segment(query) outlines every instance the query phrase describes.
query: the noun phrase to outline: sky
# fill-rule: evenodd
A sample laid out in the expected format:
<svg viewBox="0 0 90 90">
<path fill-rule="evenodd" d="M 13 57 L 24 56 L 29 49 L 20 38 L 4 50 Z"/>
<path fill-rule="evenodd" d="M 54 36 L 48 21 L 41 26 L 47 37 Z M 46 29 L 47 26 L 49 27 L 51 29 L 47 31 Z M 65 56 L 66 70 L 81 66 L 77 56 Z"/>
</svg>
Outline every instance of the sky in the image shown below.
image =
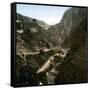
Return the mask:
<svg viewBox="0 0 90 90">
<path fill-rule="evenodd" d="M 65 11 L 71 7 L 56 6 L 50 6 L 36 5 L 22 4 L 17 4 L 17 7 L 16 12 L 25 16 L 31 17 L 34 18 L 41 20 L 42 20 L 48 24 L 51 25 L 53 25 L 59 22 L 60 22 L 61 19 Z"/>
</svg>

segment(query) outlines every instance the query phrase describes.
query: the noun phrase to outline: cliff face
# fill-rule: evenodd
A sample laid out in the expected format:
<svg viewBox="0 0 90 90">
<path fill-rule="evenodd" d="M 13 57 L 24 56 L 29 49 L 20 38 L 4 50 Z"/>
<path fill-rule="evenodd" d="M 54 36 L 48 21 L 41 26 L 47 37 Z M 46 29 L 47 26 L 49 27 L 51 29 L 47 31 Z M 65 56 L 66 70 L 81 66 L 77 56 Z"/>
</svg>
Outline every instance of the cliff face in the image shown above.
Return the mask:
<svg viewBox="0 0 90 90">
<path fill-rule="evenodd" d="M 65 38 L 67 38 L 71 30 L 72 32 L 74 26 L 75 27 L 76 26 L 77 28 L 77 26 L 84 18 L 85 17 L 86 17 L 87 12 L 85 8 L 80 8 L 74 7 L 69 9 L 64 13 L 64 14 L 60 22 L 55 25 L 51 25 L 53 26 L 49 27 L 48 32 L 51 33 L 51 37 L 50 37 L 53 42 L 53 44 L 54 42 L 56 46 L 59 45 L 63 44 Z"/>
<path fill-rule="evenodd" d="M 87 82 L 87 71 L 88 73 L 87 66 L 88 66 L 87 61 L 88 63 L 87 58 L 88 58 L 87 55 L 87 41 L 88 43 L 87 37 L 88 39 L 87 34 L 87 13 L 86 15 L 87 9 L 83 8 L 82 10 L 81 7 L 79 10 L 78 8 L 78 12 L 76 9 L 75 12 L 75 13 L 79 13 L 77 14 L 82 16 L 76 16 L 73 14 L 74 15 L 73 18 L 73 24 L 74 24 L 71 28 L 70 32 L 67 38 L 66 37 L 62 46 L 64 47 L 68 47 L 70 48 L 70 52 L 69 53 L 66 57 L 63 63 L 57 68 L 59 72 L 59 73 L 56 78 L 56 80 L 55 78 L 57 84 L 62 83 L 74 83 Z M 74 12 L 74 11 L 72 8 L 71 10 L 73 10 L 72 12 Z M 77 24 L 76 22 L 77 20 Z"/>
</svg>

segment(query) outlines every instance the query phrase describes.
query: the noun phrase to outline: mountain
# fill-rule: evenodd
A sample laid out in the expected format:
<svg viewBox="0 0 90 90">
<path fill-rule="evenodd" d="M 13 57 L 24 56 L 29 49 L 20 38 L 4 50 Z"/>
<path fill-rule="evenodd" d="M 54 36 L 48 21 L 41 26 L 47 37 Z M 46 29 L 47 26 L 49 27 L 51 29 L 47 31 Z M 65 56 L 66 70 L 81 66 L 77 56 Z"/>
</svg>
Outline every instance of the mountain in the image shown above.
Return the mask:
<svg viewBox="0 0 90 90">
<path fill-rule="evenodd" d="M 27 44 L 25 46 L 31 49 L 30 51 L 37 50 L 43 47 L 46 47 L 48 48 L 53 45 L 48 41 L 49 39 L 49 35 L 45 29 L 40 26 L 42 25 L 38 25 L 43 22 L 46 26 L 46 24 L 42 21 L 38 20 L 27 17 L 19 14 L 17 14 L 17 22 L 16 20 L 17 28 L 16 26 L 17 30 L 17 37 L 20 42 L 19 38 L 20 40 L 21 38 L 21 43 Z"/>
<path fill-rule="evenodd" d="M 72 17 L 73 18 L 69 19 L 69 23 L 72 19 L 72 23 L 71 30 L 70 29 L 69 33 L 68 37 L 66 37 L 62 45 L 63 48 L 65 48 L 69 47 L 70 49 L 69 53 L 65 58 L 64 62 L 59 66 L 57 68 L 59 72 L 55 80 L 56 84 L 65 83 L 80 83 L 84 82 L 84 83 L 88 81 L 88 77 L 87 75 L 88 71 L 87 67 L 88 65 L 87 61 L 88 63 L 87 59 L 88 61 L 87 52 L 88 52 L 87 49 L 87 44 L 88 42 L 87 37 L 88 39 L 87 34 L 87 8 L 71 8 L 69 11 L 72 12 Z M 66 19 L 69 17 L 66 18 L 64 17 L 68 15 L 64 15 L 63 18 Z M 68 11 L 66 12 L 64 13 L 66 14 L 68 13 Z"/>
<path fill-rule="evenodd" d="M 33 18 L 26 16 L 20 15 L 22 14 L 17 13 L 17 21 L 19 21 L 20 20 L 24 22 L 25 20 L 25 22 L 29 22 L 36 21 L 38 25 L 46 30 L 51 26 L 49 25 L 43 21 L 38 19 Z"/>
<path fill-rule="evenodd" d="M 83 8 L 77 7 L 79 8 L 73 7 L 72 7 L 65 12 L 60 22 L 54 25 L 50 26 L 47 25 L 47 24 L 40 20 L 34 19 L 26 16 L 20 15 L 22 14 L 17 14 L 16 26 L 17 34 L 17 43 L 16 47 L 17 53 L 16 58 L 17 56 L 16 65 L 16 74 L 17 80 L 15 80 L 19 83 L 21 83 L 22 80 L 19 79 L 22 77 L 22 72 L 24 75 L 26 70 L 27 72 L 26 66 L 28 66 L 28 68 L 32 68 L 27 71 L 32 72 L 31 73 L 38 70 L 49 58 L 59 52 L 61 47 L 64 49 L 70 48 L 70 50 L 62 63 L 61 63 L 54 69 L 58 72 L 56 76 L 54 76 L 54 80 L 53 78 L 55 84 L 70 83 L 74 83 L 87 82 L 87 42 L 88 42 L 87 37 L 87 8 L 81 7 Z M 48 84 L 46 76 L 44 75 L 42 78 L 42 82 L 44 82 L 46 84 Z M 35 75 L 37 74 L 35 73 L 34 73 Z M 30 81 L 25 82 L 26 83 Z M 48 27 L 47 29 L 45 28 Z"/>
<path fill-rule="evenodd" d="M 43 28 L 39 25 L 42 22 L 40 21 L 39 23 L 39 20 L 34 19 L 24 16 L 20 14 L 17 14 L 16 25 L 17 38 L 16 47 L 16 58 L 17 56 L 16 63 L 16 80 L 19 85 L 21 83 L 21 79 L 20 79 L 25 72 L 22 68 L 27 68 L 23 66 L 26 66 L 28 63 L 28 68 L 33 68 L 31 69 L 32 71 L 30 72 L 33 72 L 39 69 L 44 62 L 46 62 L 51 55 L 55 54 L 55 51 L 51 50 L 53 49 L 49 50 L 55 46 L 51 43 L 53 42 L 50 42 L 50 35 L 47 31 L 47 30 Z M 19 73 L 23 72 L 23 74 L 22 75 Z M 45 50 L 47 51 L 42 51 Z"/>
<path fill-rule="evenodd" d="M 85 8 L 79 8 L 81 7 L 77 8 L 79 7 L 75 7 L 68 9 L 64 14 L 62 18 L 59 23 L 56 24 L 51 26 L 50 28 L 49 26 L 49 29 L 47 31 L 52 34 L 50 38 L 53 38 L 54 42 L 56 45 L 57 46 L 59 44 L 63 43 L 64 39 L 67 37 L 68 37 L 69 32 L 71 31 L 73 27 L 80 23 L 80 22 L 84 17 L 85 15 L 86 17 L 86 12 Z"/>
<path fill-rule="evenodd" d="M 51 26 L 47 24 L 43 21 L 39 20 L 38 21 L 37 19 L 37 24 L 46 30 Z"/>
</svg>

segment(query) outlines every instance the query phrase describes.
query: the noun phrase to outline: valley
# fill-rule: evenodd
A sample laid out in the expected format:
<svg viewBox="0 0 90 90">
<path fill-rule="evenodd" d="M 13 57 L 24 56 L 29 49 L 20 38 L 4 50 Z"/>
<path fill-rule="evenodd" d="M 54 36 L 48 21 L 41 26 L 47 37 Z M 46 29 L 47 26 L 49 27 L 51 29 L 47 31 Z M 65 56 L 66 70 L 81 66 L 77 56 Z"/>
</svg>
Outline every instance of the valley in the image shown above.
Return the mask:
<svg viewBox="0 0 90 90">
<path fill-rule="evenodd" d="M 17 31 L 17 37 L 16 56 L 17 60 L 16 61 L 16 75 L 17 79 L 16 81 L 19 85 L 20 83 L 25 84 L 23 83 L 34 85 L 40 85 L 41 82 L 43 84 L 41 85 L 56 84 L 76 83 L 88 82 L 87 81 L 87 70 L 88 72 L 87 65 L 87 42 L 88 42 L 87 35 L 87 9 L 83 7 L 83 8 L 72 7 L 65 12 L 60 22 L 54 25 L 49 25 L 44 22 L 45 21 L 37 20 L 37 19 L 21 15 L 22 14 L 17 13 L 16 27 Z M 49 62 L 45 67 L 48 68 L 37 74 L 36 72 L 47 62 Z M 50 62 L 50 58 L 51 57 L 53 57 Z M 64 58 L 62 58 L 64 54 L 65 54 Z M 32 80 L 34 82 L 29 82 Z M 51 63 L 52 61 L 52 65 Z M 31 78 L 30 76 L 31 74 Z"/>
</svg>

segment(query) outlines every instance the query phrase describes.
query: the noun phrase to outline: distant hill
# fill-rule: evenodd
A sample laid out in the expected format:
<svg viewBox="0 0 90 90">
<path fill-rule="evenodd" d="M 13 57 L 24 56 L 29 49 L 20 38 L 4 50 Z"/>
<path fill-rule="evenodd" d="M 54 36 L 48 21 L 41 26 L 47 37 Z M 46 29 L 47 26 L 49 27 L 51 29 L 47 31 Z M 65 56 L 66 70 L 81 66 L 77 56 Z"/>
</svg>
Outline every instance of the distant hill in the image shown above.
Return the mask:
<svg viewBox="0 0 90 90">
<path fill-rule="evenodd" d="M 44 22 L 44 21 L 33 18 L 26 16 L 20 15 L 22 14 L 17 13 L 17 20 L 26 21 L 24 22 L 29 22 L 36 21 L 38 25 L 45 29 L 46 30 L 51 26 Z"/>
</svg>

